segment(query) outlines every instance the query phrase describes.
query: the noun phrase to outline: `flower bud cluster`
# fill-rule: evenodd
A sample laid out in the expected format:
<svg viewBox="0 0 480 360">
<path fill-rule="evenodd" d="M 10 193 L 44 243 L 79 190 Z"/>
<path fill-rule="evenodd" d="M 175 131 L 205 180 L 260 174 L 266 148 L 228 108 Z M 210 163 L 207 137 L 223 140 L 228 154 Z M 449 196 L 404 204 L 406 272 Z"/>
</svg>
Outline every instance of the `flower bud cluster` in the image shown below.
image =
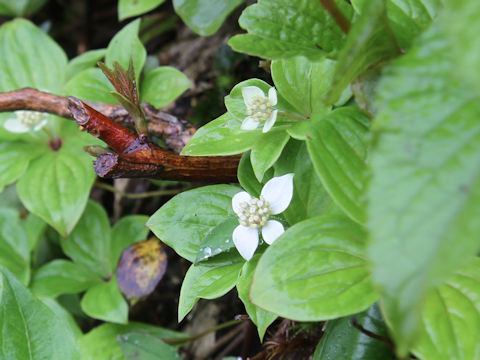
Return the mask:
<svg viewBox="0 0 480 360">
<path fill-rule="evenodd" d="M 239 220 L 240 225 L 246 226 L 255 229 L 264 226 L 268 220 L 271 211 L 269 203 L 260 195 L 260 199 L 254 198 L 250 199 L 247 203 L 247 201 L 240 203 Z"/>
<path fill-rule="evenodd" d="M 265 121 L 271 116 L 272 112 L 272 108 L 268 98 L 266 97 L 257 96 L 253 97 L 252 102 L 247 108 L 247 114 L 251 117 L 257 122 Z"/>
<path fill-rule="evenodd" d="M 28 127 L 32 128 L 37 125 L 43 120 L 44 114 L 40 112 L 34 111 L 28 111 L 20 110 L 15 112 L 17 117 L 18 121 L 27 127 Z"/>
</svg>

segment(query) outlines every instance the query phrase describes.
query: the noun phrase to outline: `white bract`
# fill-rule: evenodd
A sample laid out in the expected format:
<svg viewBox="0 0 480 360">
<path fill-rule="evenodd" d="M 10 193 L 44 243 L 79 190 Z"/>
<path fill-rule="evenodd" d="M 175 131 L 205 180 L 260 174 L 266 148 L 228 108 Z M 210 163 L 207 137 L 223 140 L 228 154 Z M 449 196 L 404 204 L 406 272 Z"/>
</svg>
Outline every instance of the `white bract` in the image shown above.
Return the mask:
<svg viewBox="0 0 480 360">
<path fill-rule="evenodd" d="M 263 129 L 264 133 L 270 130 L 273 126 L 276 120 L 278 111 L 274 107 L 277 103 L 277 94 L 275 88 L 271 87 L 268 92 L 268 98 L 261 89 L 255 86 L 247 86 L 242 88 L 242 94 L 247 110 L 247 116 L 242 123 L 241 129 L 246 130 L 255 130 L 261 122 L 265 122 Z"/>
<path fill-rule="evenodd" d="M 234 229 L 232 237 L 235 245 L 241 256 L 247 260 L 251 259 L 259 243 L 259 231 L 261 231 L 263 239 L 267 244 L 271 245 L 284 231 L 283 225 L 278 221 L 274 220 L 269 220 L 270 215 L 281 214 L 289 205 L 293 195 L 293 174 L 287 174 L 282 176 L 273 178 L 266 183 L 262 189 L 261 194 L 259 199 L 253 197 L 245 191 L 237 193 L 232 199 L 232 206 L 239 219 L 239 225 Z"/>
<path fill-rule="evenodd" d="M 14 133 L 25 133 L 31 131 L 37 131 L 41 129 L 47 122 L 45 114 L 40 112 L 32 111 L 27 111 L 21 110 L 19 111 L 15 111 L 15 117 L 7 119 L 4 124 L 4 128 L 8 131 Z"/>
</svg>

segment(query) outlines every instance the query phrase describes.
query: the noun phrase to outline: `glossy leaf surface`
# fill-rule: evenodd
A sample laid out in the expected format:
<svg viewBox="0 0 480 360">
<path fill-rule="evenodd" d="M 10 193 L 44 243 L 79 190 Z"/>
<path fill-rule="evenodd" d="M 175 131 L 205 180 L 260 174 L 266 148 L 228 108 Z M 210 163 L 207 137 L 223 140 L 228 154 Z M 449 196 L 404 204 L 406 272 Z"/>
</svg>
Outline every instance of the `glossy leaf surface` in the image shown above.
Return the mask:
<svg viewBox="0 0 480 360">
<path fill-rule="evenodd" d="M 173 101 L 185 91 L 191 87 L 192 85 L 189 79 L 181 72 L 173 67 L 166 66 L 162 66 L 152 70 L 147 73 L 141 83 L 140 91 L 141 97 L 141 101 L 150 103 L 152 105 L 158 108 L 166 105 Z"/>
<path fill-rule="evenodd" d="M 164 342 L 159 338 L 148 334 L 140 333 L 129 333 L 124 335 L 119 336 L 117 340 L 120 344 L 123 354 L 127 360 L 176 360 L 180 359 L 180 355 L 176 352 L 174 348 Z"/>
<path fill-rule="evenodd" d="M 71 328 L 44 304 L 33 296 L 9 271 L 0 267 L 0 359 L 30 359 L 34 360 L 47 359 L 57 360 L 72 359 L 79 359 L 79 355 Z"/>
<path fill-rule="evenodd" d="M 205 236 L 216 226 L 227 218 L 234 216 L 231 202 L 232 196 L 242 190 L 237 187 L 226 185 L 213 185 L 184 192 L 176 196 L 164 205 L 148 220 L 147 225 L 161 241 L 165 243 L 171 247 L 181 256 L 192 262 L 195 261 L 201 243 Z"/>
<path fill-rule="evenodd" d="M 205 265 L 206 264 L 191 265 L 183 281 L 179 299 L 178 318 L 179 322 L 186 316 L 200 298 L 209 299 L 217 298 L 225 294 L 235 286 L 240 272 L 243 265 L 243 261 L 239 261 L 234 263 L 217 266 Z"/>
<path fill-rule="evenodd" d="M 377 300 L 377 296 L 370 278 L 369 266 L 364 253 L 365 232 L 362 227 L 343 216 L 325 216 L 310 219 L 299 223 L 290 228 L 267 249 L 257 265 L 250 293 L 251 301 L 256 305 L 280 316 L 299 321 L 316 321 L 336 318 L 364 310 Z"/>
<path fill-rule="evenodd" d="M 4 190 L 5 185 L 9 185 L 21 177 L 27 168 L 30 160 L 36 156 L 36 151 L 43 150 L 42 148 L 38 148 L 34 144 L 30 144 L 21 142 L 5 142 L 0 144 L 0 192 Z"/>
<path fill-rule="evenodd" d="M 460 266 L 478 253 L 480 226 L 478 219 L 480 215 L 480 182 L 478 166 L 480 162 L 480 107 L 478 101 L 456 78 L 448 37 L 438 23 L 424 34 L 416 47 L 411 49 L 409 53 L 396 61 L 385 71 L 380 86 L 379 113 L 375 122 L 376 142 L 371 158 L 372 177 L 369 189 L 369 225 L 371 232 L 369 256 L 373 263 L 373 279 L 381 288 L 385 314 L 392 329 L 400 355 L 405 354 L 413 343 L 418 326 L 422 302 L 427 292 Z"/>
<path fill-rule="evenodd" d="M 232 0 L 228 1 L 220 0 L 173 0 L 173 4 L 176 12 L 182 19 L 193 31 L 202 36 L 208 36 L 215 33 L 229 14 L 245 0 Z"/>
<path fill-rule="evenodd" d="M 166 0 L 118 0 L 118 16 L 120 21 L 121 21 L 127 18 L 143 14 L 152 10 L 164 2 Z"/>
<path fill-rule="evenodd" d="M 352 106 L 337 109 L 325 117 L 314 118 L 309 131 L 307 143 L 310 156 L 314 167 L 323 185 L 331 197 L 340 208 L 354 220 L 361 223 L 365 220 L 364 207 L 361 200 L 365 184 L 365 178 L 367 150 L 366 139 L 370 120 L 360 111 Z"/>
<path fill-rule="evenodd" d="M 303 0 L 264 0 L 256 4 L 249 6 L 242 14 L 239 20 L 240 27 L 248 31 L 248 34 L 237 35 L 230 39 L 228 43 L 234 50 L 269 59 L 285 58 L 297 55 L 303 55 L 313 59 L 317 59 L 340 46 L 344 39 L 344 34 L 319 1 Z M 334 0 L 337 6 L 347 19 L 351 18 L 353 11 L 347 2 L 339 0 Z"/>
</svg>

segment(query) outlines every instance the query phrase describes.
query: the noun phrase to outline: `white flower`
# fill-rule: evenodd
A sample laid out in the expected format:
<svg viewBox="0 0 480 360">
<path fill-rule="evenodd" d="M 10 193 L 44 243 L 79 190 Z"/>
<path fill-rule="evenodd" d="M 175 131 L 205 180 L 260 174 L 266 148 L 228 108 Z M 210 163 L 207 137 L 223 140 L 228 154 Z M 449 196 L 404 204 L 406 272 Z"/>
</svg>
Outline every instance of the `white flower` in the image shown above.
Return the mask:
<svg viewBox="0 0 480 360">
<path fill-rule="evenodd" d="M 246 130 L 255 130 L 261 122 L 265 122 L 263 129 L 264 133 L 270 130 L 276 121 L 278 110 L 273 108 L 277 103 L 277 94 L 275 88 L 271 87 L 268 92 L 268 98 L 261 89 L 255 86 L 247 86 L 242 88 L 242 94 L 247 110 L 247 116 L 242 123 L 241 129 Z"/>
<path fill-rule="evenodd" d="M 251 259 L 259 243 L 259 230 L 261 229 L 263 240 L 270 245 L 284 232 L 284 228 L 281 223 L 275 220 L 269 220 L 270 215 L 281 214 L 289 205 L 293 195 L 293 174 L 287 174 L 282 176 L 273 178 L 266 183 L 262 189 L 261 194 L 259 199 L 252 197 L 245 191 L 235 194 L 232 199 L 232 205 L 234 212 L 238 215 L 240 224 L 234 229 L 232 237 L 235 245 L 241 256 L 247 260 Z"/>
<path fill-rule="evenodd" d="M 16 117 L 7 119 L 4 124 L 4 128 L 8 131 L 14 133 L 25 133 L 31 131 L 38 131 L 48 122 L 44 113 L 33 111 L 26 111 L 20 110 L 15 112 Z"/>
</svg>

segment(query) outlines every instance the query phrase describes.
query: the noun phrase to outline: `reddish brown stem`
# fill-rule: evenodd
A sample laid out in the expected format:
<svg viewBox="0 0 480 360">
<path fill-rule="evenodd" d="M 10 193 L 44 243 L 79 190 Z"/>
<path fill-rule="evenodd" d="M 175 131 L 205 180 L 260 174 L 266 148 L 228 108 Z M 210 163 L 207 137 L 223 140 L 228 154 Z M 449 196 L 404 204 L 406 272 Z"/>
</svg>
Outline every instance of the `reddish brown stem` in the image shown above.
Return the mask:
<svg viewBox="0 0 480 360">
<path fill-rule="evenodd" d="M 64 97 L 55 95 L 29 88 L 26 88 L 4 93 L 0 93 L 0 112 L 14 111 L 19 110 L 28 110 L 45 112 L 68 118 L 72 118 L 68 105 L 68 99 Z M 179 153 L 196 130 L 183 121 L 167 113 L 159 111 L 147 103 L 143 103 L 142 106 L 145 112 L 148 123 L 148 128 L 149 132 L 164 139 L 168 148 Z M 133 120 L 129 115 L 127 111 L 118 105 L 113 104 L 97 103 L 89 102 L 90 105 L 94 107 L 99 111 L 119 124 L 133 128 L 134 124 Z"/>
<path fill-rule="evenodd" d="M 351 24 L 350 22 L 340 10 L 337 6 L 335 2 L 332 0 L 320 0 L 320 2 L 325 9 L 332 17 L 340 28 L 345 34 L 348 34 L 350 30 Z"/>
<path fill-rule="evenodd" d="M 70 97 L 69 107 L 75 120 L 84 130 L 106 142 L 117 153 L 109 152 L 100 154 L 95 163 L 95 171 L 99 176 L 111 178 L 126 177 L 144 177 L 171 180 L 204 181 L 215 182 L 237 182 L 236 173 L 240 157 L 195 157 L 181 156 L 164 150 L 152 143 L 142 141 L 131 131 L 119 125 L 78 99 Z"/>
</svg>

